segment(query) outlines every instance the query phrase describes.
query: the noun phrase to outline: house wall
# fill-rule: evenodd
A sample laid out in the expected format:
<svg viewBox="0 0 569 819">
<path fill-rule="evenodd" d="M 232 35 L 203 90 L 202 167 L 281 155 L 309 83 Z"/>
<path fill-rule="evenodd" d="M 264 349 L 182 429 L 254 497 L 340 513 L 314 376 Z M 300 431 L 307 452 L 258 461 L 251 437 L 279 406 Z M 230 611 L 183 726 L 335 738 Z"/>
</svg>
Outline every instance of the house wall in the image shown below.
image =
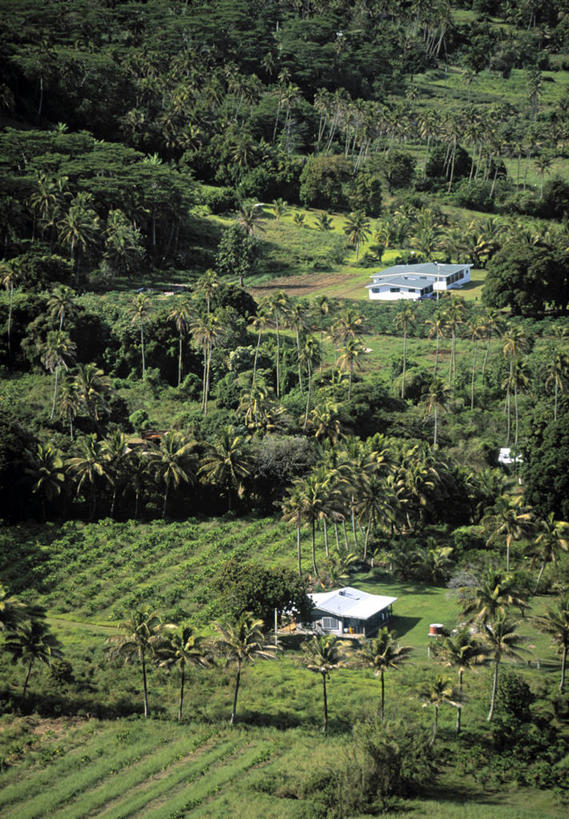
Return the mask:
<svg viewBox="0 0 569 819">
<path fill-rule="evenodd" d="M 401 290 L 398 292 L 394 292 L 388 287 L 382 286 L 378 288 L 375 287 L 369 288 L 369 298 L 372 300 L 399 300 L 403 299 L 412 300 L 416 300 L 420 298 L 420 292 L 410 292 L 407 290 Z M 374 290 L 379 290 L 379 292 L 374 292 Z"/>
</svg>

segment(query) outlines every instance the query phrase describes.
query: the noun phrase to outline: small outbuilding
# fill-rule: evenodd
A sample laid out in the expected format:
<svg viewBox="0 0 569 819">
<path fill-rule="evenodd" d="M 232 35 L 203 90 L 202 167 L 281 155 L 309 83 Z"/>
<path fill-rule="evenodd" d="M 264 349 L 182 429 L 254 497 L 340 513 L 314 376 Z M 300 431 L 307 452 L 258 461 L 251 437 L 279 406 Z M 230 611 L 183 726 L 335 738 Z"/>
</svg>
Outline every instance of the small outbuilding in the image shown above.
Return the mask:
<svg viewBox="0 0 569 819">
<path fill-rule="evenodd" d="M 310 595 L 314 605 L 312 616 L 312 626 L 315 630 L 339 635 L 350 634 L 364 635 L 366 637 L 374 636 L 382 626 L 386 625 L 392 616 L 392 605 L 398 598 L 376 595 L 350 587 L 345 587 L 340 589 L 323 593 L 314 593 Z"/>
</svg>

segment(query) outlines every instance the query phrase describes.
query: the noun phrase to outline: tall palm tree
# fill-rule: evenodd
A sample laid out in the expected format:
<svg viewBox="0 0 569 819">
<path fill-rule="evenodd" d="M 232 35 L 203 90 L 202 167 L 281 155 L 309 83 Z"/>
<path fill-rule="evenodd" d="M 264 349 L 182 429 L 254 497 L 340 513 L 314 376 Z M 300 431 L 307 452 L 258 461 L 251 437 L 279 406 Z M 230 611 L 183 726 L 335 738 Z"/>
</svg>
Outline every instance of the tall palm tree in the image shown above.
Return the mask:
<svg viewBox="0 0 569 819">
<path fill-rule="evenodd" d="M 233 624 L 224 624 L 215 623 L 214 627 L 219 635 L 214 644 L 215 652 L 225 658 L 226 665 L 233 665 L 236 669 L 235 685 L 230 725 L 234 724 L 236 719 L 238 695 L 240 686 L 242 669 L 245 665 L 254 663 L 257 658 L 264 659 L 275 659 L 276 646 L 266 643 L 263 633 L 264 621 L 259 619 L 254 619 L 250 612 L 246 612 Z"/>
<path fill-rule="evenodd" d="M 436 378 L 438 371 L 440 340 L 444 334 L 446 326 L 446 321 L 444 311 L 438 308 L 432 319 L 425 320 L 425 324 L 429 327 L 428 333 L 428 337 L 431 338 L 435 337 L 436 341 L 434 370 L 433 377 Z"/>
<path fill-rule="evenodd" d="M 463 627 L 453 635 L 447 636 L 435 644 L 434 653 L 436 660 L 446 666 L 457 668 L 458 676 L 458 701 L 462 702 L 463 686 L 463 675 L 466 670 L 475 670 L 477 666 L 487 663 L 487 652 L 485 646 L 472 635 L 469 627 Z M 460 734 L 462 709 L 458 707 L 457 712 L 456 734 Z"/>
<path fill-rule="evenodd" d="M 251 460 L 246 439 L 236 433 L 232 426 L 223 428 L 214 444 L 209 447 L 202 459 L 199 470 L 199 474 L 204 480 L 220 489 L 222 493 L 226 495 L 228 504 L 228 511 L 231 511 L 234 496 L 241 497 L 245 490 L 244 483 L 251 473 Z"/>
<path fill-rule="evenodd" d="M 301 359 L 301 335 L 304 335 L 308 327 L 308 304 L 302 300 L 296 300 L 290 307 L 287 317 L 287 323 L 288 327 L 294 330 L 297 350 L 298 375 L 300 392 L 303 394 L 302 372 Z"/>
<path fill-rule="evenodd" d="M 362 241 L 366 241 L 371 234 L 370 222 L 363 211 L 357 211 L 350 214 L 347 218 L 344 230 L 351 245 L 355 247 L 357 261 L 359 257 L 359 249 Z"/>
<path fill-rule="evenodd" d="M 25 699 L 33 665 L 38 662 L 51 666 L 52 660 L 63 657 L 62 646 L 43 619 L 31 619 L 29 623 L 18 626 L 17 630 L 9 633 L 4 644 L 4 649 L 12 655 L 12 660 L 15 664 L 19 660 L 27 669 L 22 694 L 23 699 Z"/>
<path fill-rule="evenodd" d="M 351 394 L 354 370 L 362 368 L 362 356 L 366 353 L 366 349 L 358 339 L 354 338 L 347 338 L 343 344 L 339 349 L 339 354 L 337 360 L 337 364 L 340 371 L 348 371 L 349 376 L 348 385 L 348 400 L 351 400 Z"/>
<path fill-rule="evenodd" d="M 149 450 L 148 455 L 150 468 L 156 480 L 164 488 L 162 513 L 164 520 L 167 515 L 167 508 L 169 495 L 172 488 L 176 488 L 183 483 L 191 484 L 195 481 L 194 467 L 196 459 L 192 451 L 195 446 L 195 441 L 181 432 L 175 430 L 171 430 L 161 436 L 158 445 Z"/>
<path fill-rule="evenodd" d="M 110 435 L 102 441 L 101 450 L 103 456 L 107 463 L 107 467 L 105 471 L 106 476 L 112 488 L 112 496 L 110 510 L 110 518 L 114 517 L 117 496 L 120 490 L 124 488 L 130 477 L 130 469 L 132 464 L 131 453 L 128 443 L 127 436 L 118 429 L 114 429 Z"/>
<path fill-rule="evenodd" d="M 559 691 L 563 693 L 565 682 L 567 658 L 569 649 L 569 594 L 566 593 L 558 599 L 554 608 L 549 607 L 544 615 L 536 616 L 534 621 L 538 629 L 551 637 L 553 643 L 557 646 L 561 653 L 561 675 L 559 687 Z"/>
<path fill-rule="evenodd" d="M 301 664 L 308 670 L 321 675 L 323 688 L 323 705 L 324 717 L 323 732 L 327 734 L 328 726 L 328 703 L 326 682 L 333 670 L 346 666 L 347 662 L 347 646 L 334 635 L 313 636 L 302 644 L 302 651 Z"/>
<path fill-rule="evenodd" d="M 211 666 L 211 658 L 209 649 L 205 645 L 203 638 L 195 634 L 189 623 L 166 630 L 163 640 L 159 641 L 156 651 L 159 667 L 168 669 L 177 668 L 180 674 L 180 689 L 178 711 L 178 722 L 182 719 L 186 670 L 191 666 L 195 666 L 205 668 Z"/>
<path fill-rule="evenodd" d="M 450 393 L 448 388 L 440 378 L 433 379 L 424 397 L 425 409 L 425 417 L 433 416 L 434 420 L 434 425 L 433 446 L 437 446 L 439 426 L 438 422 L 440 413 L 442 413 L 446 410 Z"/>
<path fill-rule="evenodd" d="M 209 268 L 197 281 L 195 287 L 195 293 L 203 293 L 206 301 L 206 310 L 208 314 L 211 312 L 211 302 L 213 297 L 219 288 L 220 284 L 216 271 Z"/>
<path fill-rule="evenodd" d="M 375 675 L 380 677 L 381 686 L 380 709 L 380 717 L 382 722 L 384 721 L 385 689 L 384 675 L 387 670 L 396 670 L 403 664 L 408 661 L 412 651 L 411 646 L 402 646 L 397 642 L 395 632 L 383 627 L 378 633 L 377 637 L 368 641 L 356 652 L 356 661 L 358 665 L 372 669 Z"/>
<path fill-rule="evenodd" d="M 15 596 L 0 582 L 0 632 L 7 631 L 13 631 L 17 629 L 28 614 L 26 605 Z"/>
<path fill-rule="evenodd" d="M 90 495 L 88 516 L 91 521 L 95 515 L 97 498 L 97 485 L 100 480 L 107 478 L 107 464 L 99 441 L 96 434 L 92 434 L 79 438 L 75 446 L 76 454 L 66 460 L 66 467 L 76 481 L 76 496 L 80 494 L 84 486 L 90 486 L 89 497 Z"/>
<path fill-rule="evenodd" d="M 487 720 L 491 721 L 494 713 L 498 686 L 499 667 L 501 662 L 504 658 L 509 658 L 521 660 L 525 651 L 523 643 L 527 640 L 516 632 L 516 622 L 509 619 L 505 616 L 500 616 L 491 623 L 484 623 L 483 630 L 483 637 L 487 647 L 489 658 L 494 662 L 494 669 L 490 707 Z"/>
<path fill-rule="evenodd" d="M 108 402 L 113 390 L 111 379 L 94 363 L 78 364 L 75 374 L 75 389 L 80 405 L 88 417 L 97 424 L 103 415 L 109 412 Z"/>
<path fill-rule="evenodd" d="M 262 334 L 266 329 L 270 320 L 268 313 L 266 311 L 266 302 L 261 302 L 258 307 L 257 314 L 250 321 L 250 325 L 253 330 L 257 332 L 257 341 L 254 358 L 252 380 L 252 388 L 254 388 L 255 384 L 258 360 Z"/>
<path fill-rule="evenodd" d="M 8 351 L 9 357 L 11 354 L 11 333 L 13 309 L 13 297 L 14 289 L 20 282 L 23 277 L 22 272 L 15 260 L 6 261 L 3 258 L 0 262 L 0 283 L 8 290 L 9 296 L 7 331 Z"/>
<path fill-rule="evenodd" d="M 41 356 L 41 362 L 51 373 L 55 373 L 55 377 L 50 420 L 54 417 L 55 413 L 59 382 L 59 376 L 61 368 L 68 369 L 68 364 L 74 360 L 76 352 L 76 345 L 65 331 L 48 331 L 46 344 L 43 352 Z"/>
<path fill-rule="evenodd" d="M 405 304 L 395 316 L 395 325 L 403 334 L 403 364 L 401 390 L 401 398 L 405 399 L 405 382 L 407 353 L 407 336 L 409 328 L 414 326 L 416 319 L 416 312 L 414 308 L 411 304 Z"/>
<path fill-rule="evenodd" d="M 281 290 L 272 295 L 267 302 L 267 313 L 274 324 L 276 331 L 277 339 L 276 362 L 276 393 L 279 399 L 281 386 L 280 381 L 280 329 L 286 322 L 288 314 L 290 310 L 290 298 Z"/>
<path fill-rule="evenodd" d="M 446 329 L 450 330 L 451 338 L 451 356 L 449 364 L 449 384 L 452 392 L 453 391 L 456 377 L 456 343 L 457 331 L 464 321 L 465 307 L 464 301 L 460 298 L 450 296 L 444 310 Z"/>
<path fill-rule="evenodd" d="M 433 731 L 431 740 L 431 744 L 434 744 L 438 731 L 438 718 L 441 705 L 448 704 L 459 709 L 462 707 L 458 693 L 455 689 L 450 678 L 439 675 L 434 679 L 427 683 L 423 684 L 420 692 L 420 696 L 423 702 L 423 707 L 434 707 L 434 712 Z"/>
<path fill-rule="evenodd" d="M 183 362 L 183 343 L 184 339 L 187 334 L 193 313 L 189 300 L 185 297 L 177 300 L 176 304 L 171 309 L 168 315 L 168 319 L 174 323 L 178 332 L 178 386 L 180 386 L 182 380 Z"/>
<path fill-rule="evenodd" d="M 58 326 L 59 332 L 63 330 L 64 319 L 67 314 L 72 313 L 75 307 L 75 291 L 69 287 L 64 285 L 60 285 L 53 288 L 48 297 L 47 304 L 49 317 L 58 321 Z"/>
<path fill-rule="evenodd" d="M 237 222 L 246 233 L 251 236 L 258 232 L 264 232 L 264 227 L 262 222 L 264 215 L 262 207 L 259 203 L 243 202 L 240 206 L 237 215 Z"/>
<path fill-rule="evenodd" d="M 560 551 L 569 552 L 569 523 L 564 521 L 556 521 L 552 512 L 537 522 L 537 535 L 534 541 L 527 550 L 534 562 L 540 560 L 541 564 L 534 591 L 535 595 L 537 592 L 542 575 L 547 563 L 556 564 Z"/>
<path fill-rule="evenodd" d="M 486 571 L 481 579 L 478 586 L 472 589 L 464 589 L 461 604 L 462 612 L 469 622 L 484 624 L 507 616 L 511 608 L 516 607 L 523 613 L 527 605 L 527 595 L 518 588 L 516 579 L 513 574 L 491 568 Z"/>
<path fill-rule="evenodd" d="M 339 504 L 339 493 L 332 481 L 331 477 L 324 468 L 320 467 L 315 469 L 308 475 L 302 478 L 293 479 L 293 487 L 295 491 L 295 502 L 300 506 L 300 518 L 311 526 L 312 567 L 315 578 L 318 574 L 318 570 L 316 562 L 316 523 L 320 520 L 325 522 L 331 513 Z"/>
<path fill-rule="evenodd" d="M 207 415 L 208 402 L 210 386 L 211 360 L 213 348 L 223 339 L 223 328 L 220 320 L 214 313 L 210 313 L 205 316 L 198 316 L 190 323 L 190 328 L 195 344 L 203 350 L 203 377 L 202 400 L 201 408 L 204 415 Z"/>
<path fill-rule="evenodd" d="M 153 654 L 161 635 L 161 621 L 157 614 L 146 609 L 134 609 L 124 622 L 120 624 L 121 634 L 108 638 L 107 643 L 109 647 L 109 656 L 113 659 L 118 659 L 125 663 L 139 662 L 142 674 L 143 688 L 144 718 L 148 717 L 149 713 L 147 678 L 147 659 Z"/>
<path fill-rule="evenodd" d="M 306 430 L 310 408 L 312 389 L 312 377 L 315 367 L 321 359 L 321 346 L 317 339 L 312 335 L 308 335 L 304 337 L 299 354 L 300 365 L 306 369 L 307 375 L 307 395 L 303 426 L 303 430 Z"/>
<path fill-rule="evenodd" d="M 523 501 L 521 496 L 510 497 L 502 496 L 497 499 L 493 509 L 489 511 L 484 520 L 492 526 L 492 532 L 487 542 L 492 543 L 496 538 L 500 539 L 504 537 L 506 548 L 506 572 L 510 571 L 510 550 L 512 542 L 519 540 L 531 533 L 534 526 L 534 519 L 530 508 L 522 506 Z"/>
<path fill-rule="evenodd" d="M 559 393 L 563 392 L 569 375 L 569 356 L 566 352 L 558 350 L 553 357 L 546 365 L 546 375 L 544 383 L 545 387 L 548 391 L 553 385 L 554 397 L 554 420 L 557 420 Z"/>
<path fill-rule="evenodd" d="M 128 308 L 132 322 L 139 326 L 140 333 L 141 353 L 142 374 L 143 380 L 146 373 L 145 344 L 145 336 L 144 329 L 149 320 L 151 309 L 151 303 L 149 297 L 142 293 L 137 293 Z"/>
<path fill-rule="evenodd" d="M 517 383 L 514 374 L 516 364 L 527 350 L 529 345 L 527 337 L 523 328 L 513 327 L 508 327 L 503 335 L 502 342 L 502 349 L 504 357 L 509 361 L 509 376 L 504 383 L 506 388 L 507 436 L 507 440 L 506 445 L 509 446 L 511 429 L 511 394 Z"/>
<path fill-rule="evenodd" d="M 46 518 L 46 501 L 51 503 L 60 495 L 63 484 L 65 480 L 64 463 L 61 451 L 50 443 L 46 444 L 39 443 L 35 452 L 26 450 L 25 454 L 27 463 L 25 471 L 33 480 L 32 492 L 40 496 L 44 521 Z"/>
<path fill-rule="evenodd" d="M 91 193 L 79 192 L 70 204 L 69 209 L 57 222 L 58 237 L 61 244 L 69 246 L 71 260 L 76 272 L 76 282 L 78 274 L 78 269 L 77 265 L 80 252 L 85 251 L 89 245 L 95 243 L 99 234 L 99 217 L 92 207 L 93 199 Z"/>
</svg>

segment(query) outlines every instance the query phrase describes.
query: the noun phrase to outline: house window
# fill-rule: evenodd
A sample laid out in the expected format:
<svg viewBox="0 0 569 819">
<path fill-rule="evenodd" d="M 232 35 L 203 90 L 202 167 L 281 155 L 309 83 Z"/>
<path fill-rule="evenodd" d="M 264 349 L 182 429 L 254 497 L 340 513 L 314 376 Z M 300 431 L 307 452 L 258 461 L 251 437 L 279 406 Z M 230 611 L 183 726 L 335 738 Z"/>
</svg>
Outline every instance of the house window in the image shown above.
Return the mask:
<svg viewBox="0 0 569 819">
<path fill-rule="evenodd" d="M 381 291 L 382 290 L 378 287 L 374 287 L 370 290 L 372 290 L 372 293 L 380 293 Z"/>
<path fill-rule="evenodd" d="M 338 618 L 332 617 L 322 617 L 322 625 L 324 629 L 329 630 L 338 630 L 340 626 Z"/>
<path fill-rule="evenodd" d="M 390 287 L 390 292 L 400 292 L 400 288 L 398 287 Z"/>
</svg>

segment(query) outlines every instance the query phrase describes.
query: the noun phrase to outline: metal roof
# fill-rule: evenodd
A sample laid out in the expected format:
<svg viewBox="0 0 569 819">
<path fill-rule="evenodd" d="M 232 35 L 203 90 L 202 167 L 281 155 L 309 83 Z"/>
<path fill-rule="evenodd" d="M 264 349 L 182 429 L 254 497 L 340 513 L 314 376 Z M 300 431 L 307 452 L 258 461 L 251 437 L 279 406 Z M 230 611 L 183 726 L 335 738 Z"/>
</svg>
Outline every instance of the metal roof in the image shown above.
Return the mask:
<svg viewBox="0 0 569 819">
<path fill-rule="evenodd" d="M 363 620 L 367 620 L 375 614 L 383 610 L 396 601 L 397 598 L 376 595 L 350 587 L 345 587 L 341 589 L 323 593 L 314 593 L 310 595 L 315 607 L 319 610 L 338 617 L 351 617 Z"/>
<path fill-rule="evenodd" d="M 375 277 L 380 276 L 391 276 L 404 274 L 413 275 L 420 275 L 439 276 L 446 277 L 470 267 L 470 263 L 460 264 L 446 264 L 430 262 L 426 263 L 404 265 L 404 264 L 397 265 L 387 268 L 379 273 L 371 274 Z"/>
<path fill-rule="evenodd" d="M 418 288 L 422 289 L 433 284 L 434 279 L 431 277 L 421 277 L 415 274 L 408 274 L 404 276 L 400 274 L 389 277 L 383 277 L 382 274 L 380 279 L 375 281 L 371 284 L 365 286 L 368 288 L 376 287 L 379 285 L 390 285 L 408 288 Z M 377 279 L 377 273 L 375 278 Z"/>
</svg>

